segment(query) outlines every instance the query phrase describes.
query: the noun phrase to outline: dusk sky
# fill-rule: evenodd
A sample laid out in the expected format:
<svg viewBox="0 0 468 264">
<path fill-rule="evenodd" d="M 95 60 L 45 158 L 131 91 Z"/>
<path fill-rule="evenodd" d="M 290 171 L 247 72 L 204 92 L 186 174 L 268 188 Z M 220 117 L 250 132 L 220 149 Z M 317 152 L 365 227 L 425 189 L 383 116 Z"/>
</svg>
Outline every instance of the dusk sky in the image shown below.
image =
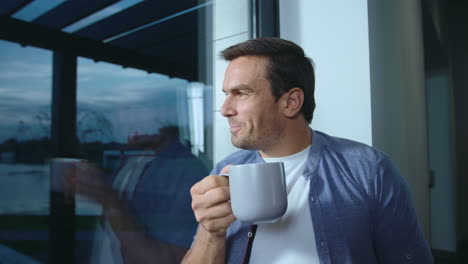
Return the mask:
<svg viewBox="0 0 468 264">
<path fill-rule="evenodd" d="M 106 140 L 126 141 L 127 136 L 135 132 L 142 133 L 155 133 L 161 126 L 174 124 L 177 117 L 176 108 L 176 93 L 187 89 L 188 82 L 184 80 L 171 78 L 157 74 L 148 74 L 142 71 L 101 62 L 97 63 L 89 59 L 78 58 L 78 112 L 94 112 L 104 116 L 112 123 L 113 138 L 99 139 Z M 43 126 L 51 126 L 46 121 L 42 123 L 42 127 L 36 116 L 41 113 L 50 116 L 52 88 L 52 52 L 32 47 L 23 47 L 15 43 L 0 41 L 0 143 L 11 137 L 19 139 L 37 138 L 45 135 Z"/>
<path fill-rule="evenodd" d="M 34 115 L 42 111 L 46 111 L 50 113 L 51 93 L 51 77 L 52 70 L 51 66 L 52 54 L 50 51 L 32 48 L 22 48 L 20 45 L 4 41 L 0 41 L 0 143 L 10 137 L 19 136 L 15 134 L 20 122 L 23 121 L 27 124 L 31 125 Z"/>
</svg>

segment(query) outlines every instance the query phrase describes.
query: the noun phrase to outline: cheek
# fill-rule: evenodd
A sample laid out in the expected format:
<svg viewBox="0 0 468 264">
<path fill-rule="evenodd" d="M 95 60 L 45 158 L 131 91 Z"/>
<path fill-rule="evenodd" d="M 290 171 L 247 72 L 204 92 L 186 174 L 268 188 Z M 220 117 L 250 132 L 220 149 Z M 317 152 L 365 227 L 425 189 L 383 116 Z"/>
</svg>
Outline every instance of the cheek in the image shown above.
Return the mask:
<svg viewBox="0 0 468 264">
<path fill-rule="evenodd" d="M 257 115 L 253 116 L 251 120 L 256 129 L 259 129 L 264 130 L 267 128 L 272 126 L 276 119 L 276 116 L 272 109 L 268 110 L 269 109 L 260 109 L 262 110 L 257 110 Z"/>
<path fill-rule="evenodd" d="M 274 107 L 268 102 L 256 102 L 255 104 L 253 103 L 246 104 L 238 108 L 238 116 L 240 121 L 241 119 L 245 126 L 251 129 L 259 130 L 260 129 L 264 129 L 273 125 L 272 123 L 279 119 L 277 117 L 278 108 Z"/>
<path fill-rule="evenodd" d="M 258 109 L 255 108 L 250 105 L 243 105 L 243 106 L 238 108 L 237 111 L 237 118 L 242 121 L 245 125 L 250 125 L 253 123 L 255 123 L 256 117 L 258 114 Z"/>
</svg>

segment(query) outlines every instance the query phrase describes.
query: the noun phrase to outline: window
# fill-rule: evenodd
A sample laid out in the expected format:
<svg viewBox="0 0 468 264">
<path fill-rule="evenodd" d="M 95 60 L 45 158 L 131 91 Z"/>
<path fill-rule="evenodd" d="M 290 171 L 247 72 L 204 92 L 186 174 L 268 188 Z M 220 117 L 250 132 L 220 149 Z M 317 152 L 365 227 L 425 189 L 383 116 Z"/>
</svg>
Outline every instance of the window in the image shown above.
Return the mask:
<svg viewBox="0 0 468 264">
<path fill-rule="evenodd" d="M 46 162 L 49 157 L 51 116 L 51 51 L 28 47 L 21 47 L 20 45 L 0 40 L 0 209 L 0 258 L 11 257 L 17 257 L 24 263 L 35 263 L 34 260 L 46 261 L 48 240 L 49 188 L 49 174 Z"/>
<path fill-rule="evenodd" d="M 0 193 L 0 260 L 6 255 L 23 258 L 20 263 L 111 263 L 117 263 L 124 258 L 136 258 L 135 263 L 144 263 L 141 257 L 153 260 L 171 252 L 180 257 L 190 245 L 197 226 L 190 204 L 190 187 L 208 174 L 212 164 L 212 58 L 212 1 L 185 1 L 163 2 L 133 0 L 125 1 L 97 1 L 84 6 L 76 2 L 59 0 L 51 4 L 46 1 L 14 1 L 0 8 L 2 38 L 28 45 L 47 47 L 50 51 L 0 41 L 0 176 L 0 184 L 4 191 Z M 61 177 L 49 168 L 50 158 L 57 157 L 82 159 Z M 173 249 L 157 256 L 149 255 L 159 251 L 149 249 L 143 255 L 139 250 L 155 243 Z M 140 238 L 127 249 L 119 250 L 129 232 Z M 57 178 L 62 179 L 67 193 L 54 188 Z M 126 222 L 120 227 L 119 221 Z"/>
<path fill-rule="evenodd" d="M 136 237 L 148 239 L 141 246 L 151 245 L 155 242 L 180 249 L 189 247 L 196 232 L 197 224 L 191 209 L 190 187 L 209 173 L 212 163 L 206 131 L 211 128 L 209 114 L 212 114 L 211 103 L 211 87 L 203 76 L 193 81 L 102 62 L 79 57 L 77 65 L 77 135 L 79 143 L 79 157 L 93 164 L 92 177 L 83 172 L 78 176 L 84 184 L 92 187 L 76 194 L 76 247 L 76 263 L 119 263 L 124 257 L 133 258 L 138 251 L 138 262 L 144 262 L 138 249 L 114 250 L 121 243 L 126 243 L 123 233 L 134 232 Z M 198 64 L 207 72 L 211 72 L 210 66 L 204 62 L 206 53 L 189 55 L 201 58 Z M 155 259 L 162 256 L 153 255 L 158 250 L 145 251 L 143 258 Z M 112 219 L 108 216 L 111 205 L 118 208 L 118 217 Z M 116 226 L 117 221 L 132 221 L 132 226 Z M 200 50 L 211 41 L 203 35 Z M 117 196 L 117 199 L 101 194 L 110 192 Z M 99 195 L 91 194 L 93 188 L 98 190 Z M 175 58 L 181 54 L 174 54 Z"/>
</svg>

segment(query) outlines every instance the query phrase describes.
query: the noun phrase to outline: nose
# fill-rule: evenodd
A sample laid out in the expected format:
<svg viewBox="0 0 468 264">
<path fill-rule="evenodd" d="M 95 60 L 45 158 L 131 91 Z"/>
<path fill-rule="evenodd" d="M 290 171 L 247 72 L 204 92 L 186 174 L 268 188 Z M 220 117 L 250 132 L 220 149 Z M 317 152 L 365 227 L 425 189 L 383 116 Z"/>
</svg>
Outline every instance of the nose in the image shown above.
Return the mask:
<svg viewBox="0 0 468 264">
<path fill-rule="evenodd" d="M 222 115 L 222 116 L 226 117 L 230 117 L 235 115 L 236 113 L 235 109 L 234 109 L 231 101 L 230 100 L 229 96 L 227 96 L 226 99 L 225 99 L 220 111 Z"/>
</svg>

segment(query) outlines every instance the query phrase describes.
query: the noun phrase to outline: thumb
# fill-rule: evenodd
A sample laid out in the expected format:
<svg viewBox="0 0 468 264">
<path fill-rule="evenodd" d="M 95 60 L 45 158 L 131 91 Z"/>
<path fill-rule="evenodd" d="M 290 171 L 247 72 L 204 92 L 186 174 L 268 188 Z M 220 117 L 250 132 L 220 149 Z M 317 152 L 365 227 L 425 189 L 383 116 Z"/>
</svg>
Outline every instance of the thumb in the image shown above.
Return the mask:
<svg viewBox="0 0 468 264">
<path fill-rule="evenodd" d="M 234 164 L 229 164 L 227 165 L 222 169 L 220 173 L 228 173 L 229 172 L 229 168 L 232 166 L 234 166 Z"/>
</svg>

